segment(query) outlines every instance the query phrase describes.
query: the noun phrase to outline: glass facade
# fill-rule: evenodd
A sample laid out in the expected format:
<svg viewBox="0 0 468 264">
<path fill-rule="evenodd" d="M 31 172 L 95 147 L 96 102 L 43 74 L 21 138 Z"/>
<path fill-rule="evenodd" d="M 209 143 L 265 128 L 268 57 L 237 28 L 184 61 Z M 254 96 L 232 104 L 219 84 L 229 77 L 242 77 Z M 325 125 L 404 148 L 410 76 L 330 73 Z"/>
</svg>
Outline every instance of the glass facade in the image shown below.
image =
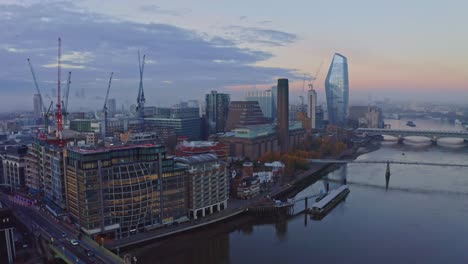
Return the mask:
<svg viewBox="0 0 468 264">
<path fill-rule="evenodd" d="M 273 93 L 272 90 L 267 90 L 265 91 L 251 91 L 246 93 L 245 100 L 248 101 L 257 101 L 259 104 L 264 116 L 271 119 L 274 119 L 276 114 L 276 107 L 275 103 L 276 103 L 273 97 Z"/>
<path fill-rule="evenodd" d="M 205 99 L 206 107 L 206 118 L 207 116 L 210 132 L 211 133 L 219 133 L 225 131 L 226 122 L 228 115 L 229 106 L 230 100 L 230 95 L 222 93 L 217 93 L 217 91 L 211 91 L 211 93 L 206 95 Z"/>
<path fill-rule="evenodd" d="M 335 53 L 326 78 L 325 83 L 326 94 L 329 124 L 339 126 L 344 126 L 348 115 L 349 93 L 349 88 L 348 69 L 347 58 L 340 54 Z"/>
<path fill-rule="evenodd" d="M 187 187 L 187 178 L 185 170 L 176 166 L 173 159 L 166 157 L 165 147 L 147 144 L 129 147 L 95 150 L 69 149 L 67 159 L 67 173 L 68 209 L 73 219 L 79 223 L 81 229 L 89 235 L 106 234 L 117 239 L 125 237 L 170 223 L 187 220 L 188 212 L 186 193 Z"/>
</svg>

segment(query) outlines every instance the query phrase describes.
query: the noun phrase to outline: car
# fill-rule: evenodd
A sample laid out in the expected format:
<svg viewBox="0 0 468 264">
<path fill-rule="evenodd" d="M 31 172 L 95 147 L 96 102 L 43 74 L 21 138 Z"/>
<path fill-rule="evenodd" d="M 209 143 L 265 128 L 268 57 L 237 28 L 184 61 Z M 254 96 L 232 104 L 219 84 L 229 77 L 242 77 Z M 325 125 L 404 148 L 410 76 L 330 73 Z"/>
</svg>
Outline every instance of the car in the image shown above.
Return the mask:
<svg viewBox="0 0 468 264">
<path fill-rule="evenodd" d="M 79 244 L 77 240 L 73 239 L 71 241 L 70 239 L 70 243 L 74 246 L 77 246 Z"/>
<path fill-rule="evenodd" d="M 86 250 L 86 253 L 88 257 L 92 257 L 96 254 L 94 252 L 90 250 Z"/>
<path fill-rule="evenodd" d="M 67 234 L 63 232 L 62 234 L 61 232 L 61 237 L 63 238 L 67 237 Z"/>
</svg>

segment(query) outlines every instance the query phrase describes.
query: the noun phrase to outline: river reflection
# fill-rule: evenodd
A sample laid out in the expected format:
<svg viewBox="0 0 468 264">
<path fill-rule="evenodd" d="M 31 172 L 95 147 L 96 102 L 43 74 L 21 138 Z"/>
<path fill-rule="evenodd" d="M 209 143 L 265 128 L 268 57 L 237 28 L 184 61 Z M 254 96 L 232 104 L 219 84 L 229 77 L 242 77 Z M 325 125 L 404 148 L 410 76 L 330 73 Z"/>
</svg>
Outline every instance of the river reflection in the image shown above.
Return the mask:
<svg viewBox="0 0 468 264">
<path fill-rule="evenodd" d="M 189 234 L 160 242 L 135 250 L 140 263 L 302 263 L 468 263 L 468 226 L 466 222 L 468 218 L 468 168 L 390 164 L 390 178 L 387 187 L 386 174 L 386 164 L 350 164 L 341 167 L 297 194 L 298 198 L 334 189 L 344 184 L 348 185 L 351 191 L 347 198 L 320 221 L 313 220 L 302 214 L 287 220 L 265 221 L 255 219 L 241 218 Z M 457 163 L 468 163 L 468 148 L 450 148 L 439 146 L 401 145 L 384 142 L 379 150 L 363 155 L 358 158 L 364 160 L 391 160 Z M 297 203 L 295 210 L 304 209 L 304 203 Z M 423 126 L 424 121 L 414 120 L 418 126 Z"/>
</svg>

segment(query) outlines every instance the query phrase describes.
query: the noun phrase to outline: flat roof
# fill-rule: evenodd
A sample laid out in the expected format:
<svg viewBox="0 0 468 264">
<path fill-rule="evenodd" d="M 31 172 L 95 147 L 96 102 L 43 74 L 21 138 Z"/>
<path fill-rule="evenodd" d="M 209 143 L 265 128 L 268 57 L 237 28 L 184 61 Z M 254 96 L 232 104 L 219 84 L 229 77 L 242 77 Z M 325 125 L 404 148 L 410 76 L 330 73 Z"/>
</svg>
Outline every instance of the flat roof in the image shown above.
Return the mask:
<svg viewBox="0 0 468 264">
<path fill-rule="evenodd" d="M 103 152 L 107 152 L 117 150 L 122 150 L 135 148 L 148 147 L 154 147 L 161 146 L 152 143 L 148 143 L 146 144 L 125 145 L 111 146 L 107 147 L 91 148 L 89 147 L 87 148 L 83 146 L 70 147 L 69 150 L 82 154 L 90 154 Z"/>
<path fill-rule="evenodd" d="M 213 154 L 201 154 L 199 155 L 190 156 L 184 157 L 176 157 L 173 159 L 177 162 L 179 162 L 187 164 L 193 164 L 206 162 L 219 160 L 218 159 L 217 156 Z"/>
</svg>

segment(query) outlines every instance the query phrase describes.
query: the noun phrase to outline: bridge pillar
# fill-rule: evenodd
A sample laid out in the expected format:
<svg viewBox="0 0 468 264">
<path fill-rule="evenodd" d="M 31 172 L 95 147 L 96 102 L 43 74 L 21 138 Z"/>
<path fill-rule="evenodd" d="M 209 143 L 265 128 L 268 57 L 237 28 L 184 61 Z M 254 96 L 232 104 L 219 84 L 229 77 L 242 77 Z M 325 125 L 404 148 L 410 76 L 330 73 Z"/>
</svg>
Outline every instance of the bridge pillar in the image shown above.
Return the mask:
<svg viewBox="0 0 468 264">
<path fill-rule="evenodd" d="M 391 162 L 387 161 L 387 166 L 385 175 L 386 185 L 386 190 L 388 190 L 390 177 L 390 163 Z"/>
<path fill-rule="evenodd" d="M 404 138 L 402 135 L 398 135 L 397 139 L 398 143 L 399 144 L 403 144 Z"/>
<path fill-rule="evenodd" d="M 431 139 L 432 146 L 433 145 L 437 145 L 438 137 L 437 136 L 433 136 Z"/>
</svg>

